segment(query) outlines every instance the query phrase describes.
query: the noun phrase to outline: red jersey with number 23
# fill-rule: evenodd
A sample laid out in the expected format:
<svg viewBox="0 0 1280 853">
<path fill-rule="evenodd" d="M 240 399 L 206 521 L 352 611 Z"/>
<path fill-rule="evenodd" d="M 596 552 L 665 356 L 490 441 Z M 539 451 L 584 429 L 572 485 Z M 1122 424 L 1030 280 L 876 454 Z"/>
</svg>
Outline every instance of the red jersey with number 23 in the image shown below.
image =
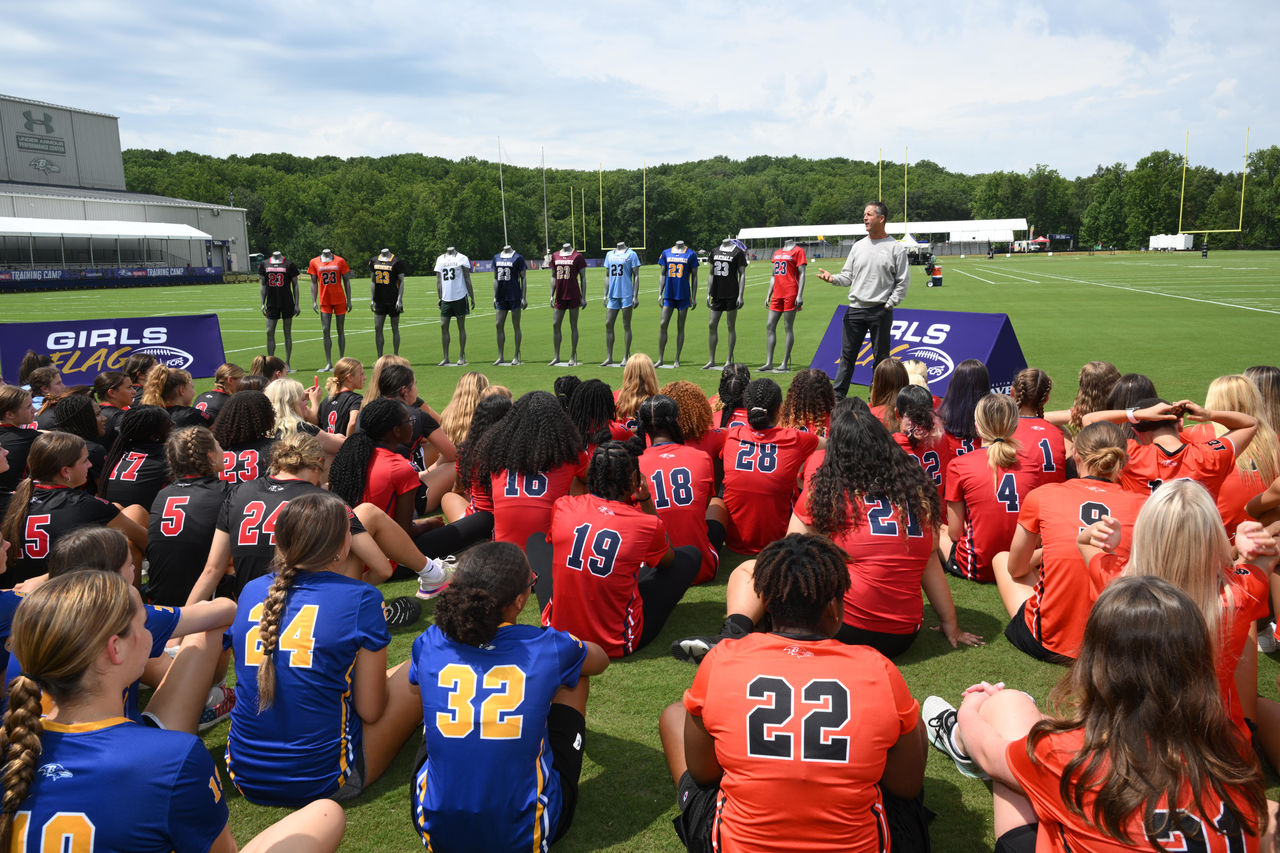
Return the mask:
<svg viewBox="0 0 1280 853">
<path fill-rule="evenodd" d="M 662 520 L 628 503 L 607 500 L 589 494 L 562 497 L 554 503 L 548 537 L 553 547 L 553 598 L 542 617 L 543 624 L 599 644 L 611 659 L 634 652 L 643 631 L 643 604 L 637 584 L 642 565 L 656 566 L 670 548 Z"/>
<path fill-rule="evenodd" d="M 773 297 L 795 296 L 798 292 L 799 268 L 807 264 L 807 258 L 803 248 L 797 245 L 790 248 L 783 248 L 776 251 L 772 257 L 773 289 Z"/>
</svg>

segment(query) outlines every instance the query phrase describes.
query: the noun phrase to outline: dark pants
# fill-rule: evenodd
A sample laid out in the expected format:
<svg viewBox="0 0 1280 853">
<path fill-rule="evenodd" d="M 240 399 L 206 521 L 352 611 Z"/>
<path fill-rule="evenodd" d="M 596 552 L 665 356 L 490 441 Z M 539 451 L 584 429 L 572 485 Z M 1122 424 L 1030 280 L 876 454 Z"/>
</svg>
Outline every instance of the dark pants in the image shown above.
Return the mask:
<svg viewBox="0 0 1280 853">
<path fill-rule="evenodd" d="M 874 365 L 890 356 L 891 340 L 890 332 L 893 316 L 892 309 L 883 307 L 869 308 L 849 307 L 844 319 L 840 364 L 833 385 L 837 398 L 846 396 L 850 385 L 856 360 L 865 336 L 869 331 L 874 355 Z"/>
</svg>

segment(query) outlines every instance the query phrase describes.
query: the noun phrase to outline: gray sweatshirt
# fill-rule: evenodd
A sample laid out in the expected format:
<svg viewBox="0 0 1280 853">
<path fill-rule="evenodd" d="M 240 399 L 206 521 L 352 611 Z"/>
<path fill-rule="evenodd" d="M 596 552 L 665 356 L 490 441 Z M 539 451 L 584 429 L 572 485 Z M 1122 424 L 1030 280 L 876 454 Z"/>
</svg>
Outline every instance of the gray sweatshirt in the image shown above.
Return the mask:
<svg viewBox="0 0 1280 853">
<path fill-rule="evenodd" d="M 832 285 L 849 286 L 849 304 L 859 308 L 893 307 L 899 304 L 905 296 L 909 284 L 910 272 L 907 249 L 894 237 L 886 236 L 879 239 L 864 238 L 855 243 L 841 272 L 833 276 Z"/>
</svg>

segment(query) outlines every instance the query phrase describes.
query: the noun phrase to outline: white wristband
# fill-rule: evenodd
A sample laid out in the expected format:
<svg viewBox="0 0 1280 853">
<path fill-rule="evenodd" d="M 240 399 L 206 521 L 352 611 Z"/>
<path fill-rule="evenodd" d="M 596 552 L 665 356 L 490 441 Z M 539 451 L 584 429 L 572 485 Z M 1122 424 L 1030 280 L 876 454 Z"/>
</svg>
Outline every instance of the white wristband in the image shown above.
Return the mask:
<svg viewBox="0 0 1280 853">
<path fill-rule="evenodd" d="M 1140 421 L 1135 415 L 1138 407 L 1130 407 L 1125 410 L 1127 419 L 1132 424 L 1136 424 Z"/>
</svg>

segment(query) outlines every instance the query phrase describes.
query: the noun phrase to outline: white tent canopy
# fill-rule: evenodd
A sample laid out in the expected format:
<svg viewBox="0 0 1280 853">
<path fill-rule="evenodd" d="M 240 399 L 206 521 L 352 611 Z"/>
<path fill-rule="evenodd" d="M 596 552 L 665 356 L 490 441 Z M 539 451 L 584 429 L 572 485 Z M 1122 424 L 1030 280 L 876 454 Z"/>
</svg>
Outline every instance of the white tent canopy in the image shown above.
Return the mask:
<svg viewBox="0 0 1280 853">
<path fill-rule="evenodd" d="M 1001 233 L 1010 232 L 1010 236 L 998 239 L 1012 240 L 1012 231 L 1028 231 L 1026 218 L 1009 219 L 938 221 L 918 221 L 906 223 L 886 223 L 886 233 L 893 235 L 915 234 L 962 233 L 997 231 Z M 805 239 L 827 237 L 866 236 L 866 229 L 864 224 L 843 224 L 778 226 L 741 229 L 736 237 L 740 240 L 779 240 L 790 237 Z"/>
<path fill-rule="evenodd" d="M 950 242 L 1014 242 L 1013 231 L 1008 229 L 991 229 L 989 230 L 960 231 L 951 232 Z"/>
<path fill-rule="evenodd" d="M 0 236 L 9 237 L 53 238 L 142 239 L 207 240 L 212 239 L 211 235 L 188 225 L 167 223 L 105 220 L 72 220 L 18 217 L 0 217 Z"/>
</svg>

